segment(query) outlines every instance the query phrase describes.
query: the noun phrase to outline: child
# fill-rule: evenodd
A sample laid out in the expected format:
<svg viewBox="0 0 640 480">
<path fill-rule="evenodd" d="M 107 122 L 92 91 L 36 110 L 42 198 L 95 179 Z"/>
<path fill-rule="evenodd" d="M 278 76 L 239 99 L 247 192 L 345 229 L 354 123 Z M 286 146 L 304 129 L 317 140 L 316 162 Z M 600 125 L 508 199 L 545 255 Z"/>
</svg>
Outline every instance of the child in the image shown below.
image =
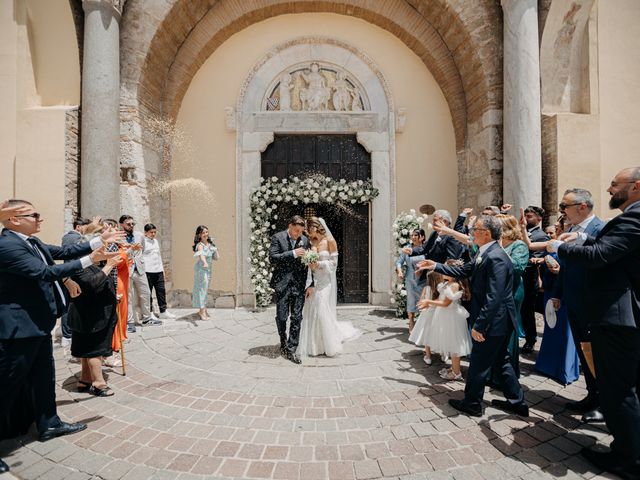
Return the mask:
<svg viewBox="0 0 640 480">
<path fill-rule="evenodd" d="M 418 308 L 420 312 L 419 316 L 409 337 L 409 341 L 416 344 L 416 346 L 424 346 L 424 362 L 428 365 L 432 365 L 431 352 L 428 341 L 428 332 L 430 328 L 435 310 L 435 308 L 430 308 L 425 302 L 432 300 L 437 298 L 438 284 L 442 282 L 443 278 L 441 274 L 434 272 L 428 274 L 427 285 L 423 290 L 420 299 L 417 303 Z"/>
<path fill-rule="evenodd" d="M 443 356 L 447 355 L 451 357 L 452 364 L 450 369 L 444 368 L 439 372 L 442 378 L 449 380 L 462 380 L 460 365 L 460 357 L 467 355 L 471 352 L 471 340 L 466 320 L 469 314 L 460 304 L 461 299 L 467 300 L 470 295 L 468 282 L 464 280 L 456 280 L 451 277 L 444 276 L 445 282 L 438 286 L 440 294 L 438 300 L 429 300 L 425 302 L 436 311 L 433 313 L 429 333 L 429 339 L 432 350 L 439 353 Z M 448 260 L 446 264 L 457 264 L 456 260 Z"/>
</svg>

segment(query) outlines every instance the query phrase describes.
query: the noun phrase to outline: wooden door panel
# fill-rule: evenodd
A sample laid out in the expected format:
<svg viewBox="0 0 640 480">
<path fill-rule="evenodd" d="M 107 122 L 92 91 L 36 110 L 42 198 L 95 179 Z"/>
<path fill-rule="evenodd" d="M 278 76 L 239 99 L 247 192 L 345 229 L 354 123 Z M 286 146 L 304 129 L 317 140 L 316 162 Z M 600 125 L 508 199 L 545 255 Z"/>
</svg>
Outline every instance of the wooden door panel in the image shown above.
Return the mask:
<svg viewBox="0 0 640 480">
<path fill-rule="evenodd" d="M 274 141 L 262 155 L 262 177 L 276 176 L 280 178 L 317 172 L 335 179 L 358 180 L 370 179 L 371 173 L 371 161 L 370 156 L 353 135 L 277 135 Z M 369 205 L 350 205 L 349 209 L 356 214 L 354 215 L 328 204 L 312 205 L 317 215 L 324 218 L 336 239 L 340 253 L 337 272 L 338 294 L 338 301 L 350 303 L 367 303 L 369 291 Z M 305 205 L 281 204 L 278 209 L 278 229 L 284 229 L 291 215 L 304 213 Z"/>
</svg>

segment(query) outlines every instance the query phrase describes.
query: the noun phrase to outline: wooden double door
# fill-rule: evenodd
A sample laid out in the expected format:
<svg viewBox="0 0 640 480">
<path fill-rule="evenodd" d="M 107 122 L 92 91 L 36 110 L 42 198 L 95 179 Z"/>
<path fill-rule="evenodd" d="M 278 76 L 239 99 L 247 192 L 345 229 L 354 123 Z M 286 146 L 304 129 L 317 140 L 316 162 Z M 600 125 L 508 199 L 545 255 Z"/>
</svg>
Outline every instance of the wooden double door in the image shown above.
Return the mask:
<svg viewBox="0 0 640 480">
<path fill-rule="evenodd" d="M 368 180 L 371 176 L 371 161 L 370 156 L 353 135 L 277 135 L 272 143 L 262 155 L 261 173 L 263 177 L 275 176 L 281 178 L 292 176 L 303 177 L 308 174 L 321 173 L 337 180 L 343 178 L 347 180 Z M 279 205 L 277 226 L 278 230 L 286 229 L 290 216 L 297 214 L 305 217 L 316 216 L 323 217 L 337 242 L 340 254 L 337 269 L 338 303 L 369 303 L 369 204 L 358 204 L 341 207 L 321 202 L 316 204 L 298 205 L 283 203 Z"/>
</svg>

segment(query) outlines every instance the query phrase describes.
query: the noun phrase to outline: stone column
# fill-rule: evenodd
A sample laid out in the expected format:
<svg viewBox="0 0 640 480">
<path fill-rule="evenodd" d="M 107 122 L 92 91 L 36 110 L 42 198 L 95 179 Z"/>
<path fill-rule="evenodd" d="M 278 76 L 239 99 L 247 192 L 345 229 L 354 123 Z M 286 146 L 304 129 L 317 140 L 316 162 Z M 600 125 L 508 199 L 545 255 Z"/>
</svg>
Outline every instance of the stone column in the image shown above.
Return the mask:
<svg viewBox="0 0 640 480">
<path fill-rule="evenodd" d="M 503 202 L 514 204 L 516 216 L 519 208 L 529 205 L 542 205 L 541 128 L 540 71 L 539 52 L 537 0 L 502 0 L 504 23 L 504 127 Z"/>
<path fill-rule="evenodd" d="M 83 216 L 88 217 L 99 214 L 105 216 L 115 216 L 119 214 L 120 194 L 119 143 L 120 136 L 119 117 L 120 90 L 119 67 L 119 31 L 120 13 L 118 0 L 82 0 L 85 15 L 84 26 L 81 110 L 81 199 L 80 208 Z"/>
</svg>

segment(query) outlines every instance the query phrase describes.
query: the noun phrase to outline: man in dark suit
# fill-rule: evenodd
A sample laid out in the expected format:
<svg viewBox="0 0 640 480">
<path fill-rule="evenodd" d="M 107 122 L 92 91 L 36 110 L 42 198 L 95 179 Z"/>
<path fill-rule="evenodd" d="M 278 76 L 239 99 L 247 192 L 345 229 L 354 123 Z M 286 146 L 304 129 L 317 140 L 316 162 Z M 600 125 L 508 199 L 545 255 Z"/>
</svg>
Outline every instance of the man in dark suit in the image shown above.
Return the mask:
<svg viewBox="0 0 640 480">
<path fill-rule="evenodd" d="M 272 236 L 269 252 L 269 259 L 273 267 L 270 285 L 276 292 L 276 322 L 280 339 L 281 354 L 298 365 L 301 361 L 296 352 L 299 340 L 299 335 L 305 298 L 312 292 L 312 287 L 305 288 L 307 279 L 307 267 L 298 259 L 310 246 L 308 238 L 303 233 L 305 226 L 305 219 L 295 214 L 290 220 L 287 230 L 279 232 Z M 290 321 L 289 335 L 287 339 L 286 326 L 289 315 Z"/>
<path fill-rule="evenodd" d="M 609 221 L 595 237 L 590 237 L 583 233 L 568 233 L 549 243 L 548 250 L 557 249 L 560 258 L 583 266 L 586 272 L 584 296 L 584 307 L 585 319 L 591 330 L 592 347 L 600 405 L 609 431 L 613 437 L 610 452 L 603 453 L 588 449 L 583 450 L 583 455 L 598 467 L 626 478 L 640 478 L 640 344 L 640 167 L 623 169 L 614 178 L 608 190 L 611 196 L 609 206 L 613 209 L 620 209 L 623 213 Z"/>
<path fill-rule="evenodd" d="M 43 220 L 30 203 L 22 200 L 9 200 L 9 206 L 21 205 L 27 207 L 22 214 L 12 216 L 2 222 L 4 229 L 0 234 L 0 393 L 0 416 L 11 416 L 13 411 L 25 407 L 16 403 L 17 397 L 26 391 L 33 404 L 33 415 L 41 441 L 83 430 L 87 426 L 82 423 L 69 424 L 61 421 L 57 414 L 55 398 L 55 374 L 51 333 L 57 318 L 66 308 L 68 301 L 63 290 L 64 278 L 81 269 L 107 258 L 102 249 L 96 251 L 103 243 L 122 240 L 123 235 L 109 231 L 92 241 L 63 248 L 44 244 L 33 235 L 40 231 L 40 226 Z M 83 257 L 64 264 L 55 264 L 53 260 L 63 260 Z M 7 471 L 9 467 L 0 460 L 0 472 Z"/>
<path fill-rule="evenodd" d="M 513 266 L 510 258 L 498 243 L 501 235 L 501 222 L 494 217 L 482 215 L 477 221 L 472 231 L 475 243 L 480 249 L 474 259 L 460 267 L 444 265 L 426 259 L 418 265 L 455 278 L 470 278 L 471 294 L 470 321 L 472 325 L 472 335 L 473 343 L 463 400 L 449 399 L 451 407 L 472 416 L 482 416 L 483 412 L 482 400 L 489 369 L 502 372 L 503 380 L 503 390 L 506 400 L 493 400 L 491 405 L 522 416 L 528 416 L 529 410 L 524 400 L 524 394 L 509 359 L 508 346 L 511 334 L 517 326 L 513 289 Z"/>
<path fill-rule="evenodd" d="M 524 297 L 521 308 L 521 315 L 522 323 L 525 335 L 525 343 L 521 349 L 522 353 L 531 353 L 535 345 L 537 338 L 537 334 L 535 314 L 536 310 L 536 303 L 539 297 L 539 265 L 530 261 L 523 274 Z M 535 206 L 528 206 L 524 211 L 524 215 L 526 220 L 528 235 L 531 242 L 544 242 L 549 240 L 549 238 L 542 229 L 542 220 L 545 212 L 543 208 Z M 544 251 L 530 251 L 530 259 L 544 257 Z"/>
<path fill-rule="evenodd" d="M 588 367 L 580 343 L 590 341 L 588 327 L 585 322 L 584 301 L 584 280 L 586 272 L 584 266 L 570 260 L 562 261 L 560 272 L 552 293 L 552 300 L 556 309 L 560 308 L 562 303 L 566 304 L 571 332 L 582 367 L 588 393 L 587 397 L 577 402 L 570 402 L 566 405 L 568 409 L 584 412 L 582 419 L 585 423 L 594 422 L 602 422 L 604 418 L 599 408 L 598 396 L 595 378 Z M 596 237 L 605 223 L 592 213 L 594 204 L 591 193 L 585 189 L 575 188 L 565 191 L 559 206 L 560 212 L 565 215 L 566 221 L 572 225 L 568 232 L 583 232 L 588 236 Z"/>
<path fill-rule="evenodd" d="M 407 255 L 414 256 L 419 256 L 423 255 L 427 259 L 442 263 L 449 259 L 459 259 L 463 252 L 463 245 L 451 236 L 441 235 L 434 231 L 426 242 L 416 247 L 407 247 L 403 248 L 403 252 Z M 435 210 L 433 217 L 433 223 L 444 223 L 448 228 L 451 224 L 451 214 L 446 210 Z M 425 276 L 426 272 L 421 274 Z"/>
</svg>

